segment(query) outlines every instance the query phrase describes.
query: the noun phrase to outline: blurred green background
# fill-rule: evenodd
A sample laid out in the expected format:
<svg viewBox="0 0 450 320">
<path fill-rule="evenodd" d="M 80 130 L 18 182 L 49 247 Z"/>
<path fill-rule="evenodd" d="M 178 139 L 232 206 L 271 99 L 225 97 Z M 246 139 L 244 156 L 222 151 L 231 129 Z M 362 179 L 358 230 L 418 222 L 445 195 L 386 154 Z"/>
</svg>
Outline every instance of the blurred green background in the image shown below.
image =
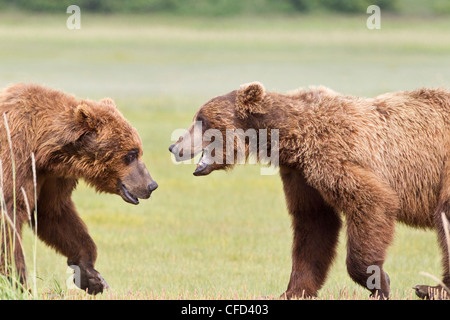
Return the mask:
<svg viewBox="0 0 450 320">
<path fill-rule="evenodd" d="M 74 4 L 80 6 L 87 12 L 108 13 L 163 13 L 189 15 L 206 15 L 227 16 L 249 14 L 253 15 L 264 14 L 300 14 L 321 12 L 325 13 L 363 13 L 369 5 L 377 5 L 386 12 L 398 14 L 420 14 L 450 14 L 450 3 L 445 0 L 326 0 L 245 0 L 238 1 L 228 0 L 130 0 L 126 1 L 114 0 L 80 0 L 76 1 L 68 0 L 0 0 L 0 6 L 4 8 L 23 10 L 34 12 L 60 12 L 69 6 Z"/>
<path fill-rule="evenodd" d="M 105 298 L 252 298 L 263 296 L 276 297 L 286 289 L 291 269 L 291 230 L 279 176 L 261 176 L 257 165 L 240 166 L 230 173 L 216 172 L 207 177 L 193 177 L 194 165 L 174 165 L 167 149 L 172 142 L 172 131 L 188 127 L 197 108 L 212 97 L 237 89 L 240 84 L 256 80 L 262 82 L 268 90 L 281 92 L 311 85 L 324 85 L 342 93 L 363 96 L 372 96 L 390 91 L 450 85 L 450 25 L 448 1 L 405 1 L 297 0 L 211 1 L 151 0 L 111 1 L 1 0 L 0 5 L 0 87 L 19 82 L 37 82 L 83 98 L 100 99 L 107 96 L 113 98 L 122 112 L 139 131 L 144 145 L 144 159 L 151 173 L 160 186 L 151 199 L 133 207 L 114 195 L 99 195 L 81 183 L 73 198 L 98 247 L 97 267 L 112 288 Z M 399 225 L 394 243 L 389 250 L 385 267 L 391 278 L 393 298 L 406 299 L 413 298 L 412 285 L 435 282 L 419 274 L 423 270 L 440 278 L 440 258 L 435 234 L 430 231 L 415 230 Z M 40 298 L 80 296 L 64 288 L 67 277 L 65 259 L 40 242 L 37 253 L 38 292 Z M 345 233 L 343 229 L 337 259 L 324 287 L 320 292 L 320 298 L 367 298 L 368 292 L 354 284 L 347 274 L 345 264 Z M 369 30 L 365 24 L 370 15 L 365 11 L 370 3 L 381 6 L 381 30 Z M 66 7 L 72 4 L 80 5 L 81 12 L 81 30 L 68 30 Z M 32 233 L 26 228 L 24 236 L 29 272 L 33 269 Z"/>
</svg>

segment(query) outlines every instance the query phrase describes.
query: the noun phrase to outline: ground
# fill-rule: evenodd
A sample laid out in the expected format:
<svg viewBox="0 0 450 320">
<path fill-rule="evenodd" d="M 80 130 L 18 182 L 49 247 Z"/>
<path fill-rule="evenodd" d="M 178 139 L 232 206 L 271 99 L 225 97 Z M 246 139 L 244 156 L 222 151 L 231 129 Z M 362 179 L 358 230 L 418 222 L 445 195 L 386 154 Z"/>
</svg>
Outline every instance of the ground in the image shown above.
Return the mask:
<svg viewBox="0 0 450 320">
<path fill-rule="evenodd" d="M 100 99 L 106 96 L 113 98 L 124 115 L 138 130 L 144 145 L 144 162 L 161 187 L 150 200 L 132 208 L 114 195 L 93 195 L 95 191 L 81 184 L 73 197 L 79 211 L 98 247 L 99 254 L 96 266 L 107 280 L 112 290 L 104 297 L 141 298 L 256 298 L 260 296 L 277 296 L 285 291 L 291 266 L 291 245 L 290 218 L 287 212 L 279 176 L 261 176 L 258 166 L 237 167 L 231 174 L 216 172 L 206 180 L 191 176 L 195 165 L 174 165 L 167 149 L 173 129 L 187 127 L 199 105 L 212 96 L 233 90 L 242 83 L 258 80 L 265 84 L 267 90 L 284 92 L 300 86 L 325 85 L 337 91 L 353 95 L 372 96 L 388 91 L 407 90 L 423 86 L 450 86 L 450 19 L 382 19 L 382 30 L 366 30 L 367 15 L 351 18 L 329 16 L 286 18 L 221 19 L 144 16 L 91 16 L 82 14 L 81 31 L 66 30 L 67 15 L 55 16 L 4 14 L 0 16 L 0 43 L 8 49 L 0 51 L 0 87 L 14 82 L 33 81 L 85 97 Z M 435 234 L 430 231 L 413 230 L 399 225 L 385 265 L 386 270 L 395 282 L 391 284 L 392 299 L 416 299 L 412 286 L 418 283 L 436 284 L 433 280 L 418 273 L 424 271 L 440 278 L 440 256 Z M 36 263 L 38 297 L 57 297 L 61 287 L 68 299 L 78 292 L 67 292 L 65 259 L 38 242 Z M 350 279 L 345 268 L 345 239 L 342 235 L 336 261 L 318 298 L 340 298 L 339 291 L 344 290 L 343 298 L 367 299 L 367 293 Z M 25 229 L 24 243 L 29 275 L 33 274 L 33 236 Z"/>
</svg>

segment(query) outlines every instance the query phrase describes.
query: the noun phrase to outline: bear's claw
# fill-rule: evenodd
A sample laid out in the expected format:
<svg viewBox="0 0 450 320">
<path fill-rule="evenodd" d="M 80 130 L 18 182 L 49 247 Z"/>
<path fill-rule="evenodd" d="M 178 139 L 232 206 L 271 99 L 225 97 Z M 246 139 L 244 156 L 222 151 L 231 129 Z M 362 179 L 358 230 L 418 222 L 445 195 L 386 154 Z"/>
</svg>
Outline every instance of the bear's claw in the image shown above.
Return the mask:
<svg viewBox="0 0 450 320">
<path fill-rule="evenodd" d="M 98 271 L 91 267 L 86 267 L 82 265 L 73 266 L 72 264 L 71 268 L 75 270 L 74 278 L 73 280 L 76 286 L 85 291 L 89 294 L 95 295 L 102 292 L 107 289 L 109 289 L 109 285 L 107 283 L 103 278 Z M 80 267 L 76 268 L 73 267 Z"/>
<path fill-rule="evenodd" d="M 422 299 L 431 300 L 437 300 L 450 299 L 450 295 L 445 288 L 443 288 L 439 286 L 417 285 L 413 287 L 417 296 Z"/>
</svg>

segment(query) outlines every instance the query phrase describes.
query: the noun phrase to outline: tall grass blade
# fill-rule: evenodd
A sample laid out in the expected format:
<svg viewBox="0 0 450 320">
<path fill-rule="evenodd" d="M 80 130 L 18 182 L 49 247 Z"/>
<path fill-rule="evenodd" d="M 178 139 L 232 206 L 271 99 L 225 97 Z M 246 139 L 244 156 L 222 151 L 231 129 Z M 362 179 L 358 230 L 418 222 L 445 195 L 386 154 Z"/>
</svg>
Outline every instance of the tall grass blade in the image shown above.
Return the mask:
<svg viewBox="0 0 450 320">
<path fill-rule="evenodd" d="M 448 264 L 449 262 L 449 271 L 450 269 L 450 241 L 449 226 L 449 222 L 446 216 L 445 212 L 441 212 L 441 216 L 443 224 L 444 232 L 446 239 L 447 244 L 447 248 L 449 259 Z M 450 294 L 450 291 L 449 292 Z"/>
<path fill-rule="evenodd" d="M 37 292 L 37 282 L 36 284 L 37 276 L 37 265 L 36 261 L 37 253 L 37 239 L 38 241 L 37 226 L 38 222 L 37 221 L 37 178 L 36 169 L 35 156 L 33 152 L 31 153 L 32 167 L 33 176 L 34 194 L 34 201 L 35 199 L 34 208 L 34 236 L 33 257 L 33 291 L 36 296 Z"/>
</svg>

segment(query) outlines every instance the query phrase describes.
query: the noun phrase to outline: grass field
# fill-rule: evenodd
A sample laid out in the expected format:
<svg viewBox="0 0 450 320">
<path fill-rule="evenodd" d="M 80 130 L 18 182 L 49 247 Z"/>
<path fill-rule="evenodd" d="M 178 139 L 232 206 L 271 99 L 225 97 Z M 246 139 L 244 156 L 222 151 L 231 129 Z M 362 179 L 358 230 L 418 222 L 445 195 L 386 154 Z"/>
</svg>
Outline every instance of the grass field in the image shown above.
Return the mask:
<svg viewBox="0 0 450 320">
<path fill-rule="evenodd" d="M 55 16 L 0 13 L 0 87 L 17 82 L 37 82 L 83 97 L 97 99 L 108 96 L 114 99 L 122 112 L 139 131 L 144 145 L 144 158 L 149 170 L 160 186 L 151 199 L 136 206 L 129 205 L 117 196 L 98 194 L 81 183 L 74 195 L 74 200 L 98 247 L 97 267 L 110 286 L 110 291 L 99 298 L 144 299 L 197 299 L 278 297 L 286 288 L 290 273 L 291 230 L 279 176 L 260 176 L 258 166 L 239 167 L 229 174 L 217 172 L 207 177 L 193 177 L 194 165 L 174 165 L 168 151 L 173 130 L 189 126 L 197 107 L 212 97 L 238 88 L 240 84 L 256 80 L 262 82 L 268 90 L 287 91 L 301 86 L 324 85 L 347 94 L 370 96 L 389 91 L 414 89 L 423 86 L 450 86 L 450 19 L 427 19 L 382 17 L 381 30 L 367 30 L 366 15 L 352 17 L 326 16 L 227 18 L 189 18 L 153 16 L 110 16 L 82 15 L 81 30 L 70 31 L 66 27 L 66 15 Z M 411 286 L 435 282 L 418 273 L 424 271 L 441 278 L 440 257 L 435 234 L 430 231 L 415 230 L 399 225 L 385 265 L 391 279 L 392 297 L 396 299 L 415 299 Z M 37 298 L 85 298 L 80 292 L 66 289 L 67 269 L 65 259 L 40 242 L 37 251 Z M 353 283 L 347 274 L 345 264 L 345 232 L 340 238 L 339 253 L 326 283 L 318 297 L 322 299 L 366 299 L 369 293 Z M 25 228 L 24 237 L 29 272 L 33 270 L 32 258 L 33 238 L 29 228 Z"/>
</svg>

